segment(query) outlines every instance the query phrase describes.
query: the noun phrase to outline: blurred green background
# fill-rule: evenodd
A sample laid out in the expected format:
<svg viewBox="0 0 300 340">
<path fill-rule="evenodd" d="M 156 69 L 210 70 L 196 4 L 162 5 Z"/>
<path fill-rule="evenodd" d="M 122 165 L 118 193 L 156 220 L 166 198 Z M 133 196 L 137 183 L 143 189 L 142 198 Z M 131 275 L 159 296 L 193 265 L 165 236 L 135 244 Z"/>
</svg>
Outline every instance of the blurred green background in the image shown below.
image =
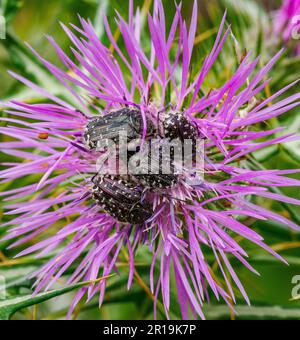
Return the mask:
<svg viewBox="0 0 300 340">
<path fill-rule="evenodd" d="M 57 65 L 61 65 L 44 35 L 49 33 L 70 56 L 70 43 L 58 22 L 78 24 L 78 14 L 89 19 L 94 23 L 100 38 L 104 40 L 102 23 L 98 13 L 105 11 L 113 24 L 114 9 L 127 17 L 128 2 L 113 0 L 56 0 L 40 1 L 36 0 L 8 1 L 0 0 L 0 7 L 7 20 L 7 39 L 0 41 L 0 101 L 15 98 L 21 98 L 28 101 L 37 100 L 36 95 L 14 80 L 7 74 L 7 70 L 11 69 L 37 82 L 43 86 L 50 87 L 53 92 L 59 93 L 60 88 L 31 55 L 23 42 L 28 42 L 45 58 Z M 300 235 L 280 225 L 252 221 L 252 225 L 263 235 L 269 244 L 289 261 L 290 267 L 285 266 L 261 250 L 248 244 L 250 262 L 261 273 L 261 277 L 256 277 L 237 263 L 237 271 L 248 293 L 253 305 L 251 308 L 245 306 L 239 294 L 238 318 L 247 319 L 282 319 L 289 318 L 300 319 L 300 301 L 290 301 L 293 287 L 292 278 L 300 274 Z M 232 25 L 233 34 L 239 43 L 238 49 L 242 54 L 245 50 L 253 50 L 253 56 L 261 53 L 263 65 L 281 46 L 271 45 L 272 11 L 280 6 L 280 1 L 228 0 L 199 0 L 199 21 L 193 67 L 197 69 L 212 46 L 217 28 L 226 8 L 228 12 L 227 22 Z M 81 319 L 153 319 L 152 301 L 137 282 L 129 293 L 125 289 L 128 270 L 125 265 L 120 271 L 121 278 L 111 278 L 104 307 L 99 311 L 96 300 L 87 305 L 82 304 L 74 317 Z M 43 260 L 38 262 L 29 257 L 18 261 L 12 259 L 18 250 L 8 252 L 5 248 L 7 244 L 0 244 L 0 274 L 9 282 L 8 297 L 12 299 L 31 294 L 30 286 L 32 282 L 25 280 L 26 274 L 32 272 Z M 23 308 L 14 315 L 14 319 L 53 319 L 64 318 L 73 293 L 68 293 L 37 305 L 24 299 Z M 255 155 L 265 168 L 300 168 L 300 146 L 298 142 L 289 145 L 274 147 Z M 292 56 L 292 52 L 288 49 L 272 72 L 273 82 L 263 95 L 267 96 L 293 80 L 300 78 L 300 59 Z M 219 86 L 230 77 L 236 66 L 236 48 L 233 35 L 227 43 L 223 52 L 205 85 L 207 89 Z M 285 125 L 289 131 L 300 132 L 300 112 L 298 108 L 279 120 L 273 120 L 269 125 Z M 209 319 L 229 319 L 234 317 L 228 313 L 228 308 L 212 300 L 211 305 L 204 307 Z M 264 201 L 259 203 L 269 206 L 284 215 L 300 223 L 300 209 L 293 207 Z M 139 264 L 138 271 L 144 281 L 149 285 L 149 255 L 146 249 L 141 249 L 138 254 Z M 168 25 L 172 19 L 174 12 L 174 0 L 164 0 Z M 189 21 L 192 4 L 191 0 L 183 0 L 183 16 Z M 134 3 L 140 6 L 145 14 L 152 5 L 152 0 L 139 0 Z M 300 198 L 299 187 L 282 190 L 291 197 Z M 1 203 L 0 208 L 0 221 L 6 221 Z M 1 161 L 12 159 L 0 153 Z M 300 90 L 299 86 L 291 90 L 289 94 Z M 0 228 L 0 235 L 5 233 L 5 228 Z M 178 318 L 175 308 L 172 317 Z M 212 257 L 210 263 L 214 269 L 214 261 Z"/>
</svg>

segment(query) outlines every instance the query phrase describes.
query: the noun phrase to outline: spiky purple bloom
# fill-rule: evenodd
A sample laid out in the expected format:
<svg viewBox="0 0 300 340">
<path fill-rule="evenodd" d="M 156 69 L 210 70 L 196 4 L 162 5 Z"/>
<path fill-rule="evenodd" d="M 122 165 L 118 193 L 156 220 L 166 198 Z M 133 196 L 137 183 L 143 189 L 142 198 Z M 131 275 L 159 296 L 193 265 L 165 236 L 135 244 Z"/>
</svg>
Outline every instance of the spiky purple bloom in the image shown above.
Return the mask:
<svg viewBox="0 0 300 340">
<path fill-rule="evenodd" d="M 300 28 L 299 30 L 300 24 L 300 0 L 283 0 L 282 6 L 275 17 L 274 26 L 274 30 L 276 37 L 282 37 L 282 40 L 286 43 L 292 42 L 296 46 L 295 50 L 297 55 L 300 55 L 300 44 L 299 40 Z"/>
<path fill-rule="evenodd" d="M 42 89 L 17 74 L 13 76 L 52 101 L 44 104 L 29 104 L 13 101 L 9 105 L 10 118 L 2 118 L 11 125 L 1 128 L 0 132 L 16 140 L 0 144 L 2 152 L 21 158 L 22 162 L 6 164 L 8 168 L 0 173 L 3 183 L 34 175 L 39 179 L 16 189 L 1 193 L 7 203 L 8 215 L 16 216 L 5 226 L 12 226 L 5 240 L 14 240 L 10 247 L 19 247 L 41 236 L 43 240 L 22 251 L 19 256 L 35 253 L 38 259 L 58 249 L 57 254 L 32 276 L 37 277 L 35 292 L 50 289 L 80 256 L 85 254 L 68 281 L 68 285 L 83 281 L 93 281 L 114 271 L 122 249 L 128 249 L 130 267 L 128 289 L 131 285 L 134 277 L 136 249 L 146 245 L 153 256 L 150 272 L 150 286 L 156 302 L 161 295 L 167 316 L 170 309 L 170 274 L 173 267 L 183 319 L 189 318 L 189 311 L 203 318 L 202 306 L 210 292 L 232 307 L 235 297 L 231 281 L 235 283 L 248 303 L 249 299 L 230 261 L 235 258 L 251 271 L 257 273 L 247 261 L 248 254 L 233 237 L 238 235 L 260 247 L 285 262 L 281 257 L 265 244 L 263 238 L 248 226 L 242 223 L 241 217 L 276 221 L 298 231 L 299 227 L 293 222 L 254 203 L 250 198 L 256 196 L 299 205 L 298 200 L 270 192 L 269 188 L 300 185 L 299 181 L 284 176 L 298 171 L 264 170 L 254 169 L 247 160 L 252 153 L 270 146 L 294 140 L 294 135 L 274 135 L 284 129 L 256 130 L 256 124 L 278 116 L 299 105 L 300 93 L 271 104 L 296 83 L 290 85 L 262 102 L 256 102 L 256 97 L 270 81 L 265 77 L 281 55 L 281 51 L 256 73 L 260 58 L 251 61 L 247 54 L 230 80 L 220 88 L 201 96 L 200 91 L 230 32 L 230 27 L 224 33 L 225 17 L 222 22 L 211 52 L 205 59 L 195 78 L 190 78 L 191 62 L 197 25 L 197 0 L 195 4 L 189 30 L 181 15 L 181 4 L 177 8 L 170 32 L 166 31 L 164 9 L 160 0 L 155 0 L 153 15 L 148 17 L 151 46 L 149 55 L 142 49 L 140 11 L 133 15 L 133 4 L 131 0 L 128 24 L 119 14 L 116 20 L 127 50 L 121 50 L 114 39 L 106 17 L 104 23 L 107 35 L 114 50 L 114 54 L 100 42 L 91 24 L 81 18 L 81 28 L 72 26 L 77 35 L 67 27 L 63 27 L 73 44 L 72 51 L 79 64 L 80 68 L 64 53 L 51 37 L 47 37 L 67 70 L 59 69 L 34 52 L 55 77 L 66 87 L 78 102 L 85 115 L 65 101 L 50 94 L 51 89 Z M 154 205 L 153 219 L 145 226 L 123 226 L 96 206 L 90 198 L 90 183 L 77 175 L 92 176 L 95 171 L 95 154 L 85 149 L 82 142 L 83 130 L 94 111 L 100 112 L 99 103 L 105 107 L 104 112 L 129 105 L 138 106 L 149 119 L 155 119 L 167 102 L 167 92 L 169 87 L 177 110 L 186 109 L 185 113 L 195 121 L 206 140 L 205 182 L 201 186 L 193 187 L 183 182 L 169 192 L 169 198 L 158 194 L 152 198 Z M 100 293 L 100 306 L 104 298 L 106 285 L 104 281 L 79 290 L 71 309 L 87 294 L 89 300 Z M 225 282 L 224 287 L 214 277 L 205 256 L 207 249 L 214 255 Z M 122 72 L 122 67 L 132 76 L 129 80 Z"/>
</svg>

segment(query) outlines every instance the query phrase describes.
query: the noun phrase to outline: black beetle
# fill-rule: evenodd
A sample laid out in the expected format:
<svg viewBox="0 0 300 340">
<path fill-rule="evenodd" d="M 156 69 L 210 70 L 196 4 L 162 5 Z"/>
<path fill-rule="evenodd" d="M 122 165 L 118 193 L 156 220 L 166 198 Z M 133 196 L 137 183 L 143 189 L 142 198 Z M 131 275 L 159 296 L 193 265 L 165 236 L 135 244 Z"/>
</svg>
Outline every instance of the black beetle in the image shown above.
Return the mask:
<svg viewBox="0 0 300 340">
<path fill-rule="evenodd" d="M 135 176 L 140 183 L 148 189 L 152 191 L 157 191 L 165 189 L 170 189 L 174 187 L 178 182 L 179 177 L 177 175 L 169 174 L 145 174 L 141 175 L 137 175 Z"/>
<path fill-rule="evenodd" d="M 174 153 L 172 149 L 170 151 L 169 161 L 170 163 L 166 174 L 163 170 L 163 161 L 166 165 L 167 159 L 163 159 L 162 145 L 159 143 L 153 147 L 155 148 L 147 148 L 139 152 L 135 157 L 133 165 L 133 171 L 134 169 L 133 177 L 143 186 L 147 189 L 154 191 L 158 191 L 164 189 L 169 189 L 175 186 L 179 182 L 179 177 L 175 170 L 176 170 L 176 166 L 174 164 Z"/>
<path fill-rule="evenodd" d="M 199 138 L 199 131 L 195 123 L 189 119 L 181 112 L 170 112 L 164 117 L 163 125 L 165 137 L 171 140 L 179 139 L 182 141 L 189 139 L 195 141 Z"/>
<path fill-rule="evenodd" d="M 123 109 L 116 111 L 110 113 L 104 116 L 93 118 L 87 125 L 84 134 L 84 141 L 86 146 L 91 150 L 95 150 L 99 145 L 102 141 L 111 140 L 115 143 L 119 142 L 120 133 L 125 132 L 127 135 L 127 142 L 137 139 L 141 138 L 143 132 L 144 124 L 141 111 L 135 108 L 123 108 Z M 155 130 L 154 126 L 151 121 L 147 118 L 147 135 L 153 135 Z"/>
<path fill-rule="evenodd" d="M 117 220 L 122 223 L 128 223 L 136 225 L 143 224 L 153 215 L 153 207 L 150 202 L 143 199 L 143 191 L 132 181 L 127 178 L 118 176 L 110 176 L 96 175 L 93 179 L 93 198 L 106 212 Z"/>
<path fill-rule="evenodd" d="M 201 137 L 200 132 L 195 122 L 188 118 L 183 112 L 179 112 L 171 111 L 165 117 L 163 122 L 164 136 L 170 140 L 179 140 L 183 143 L 182 147 L 182 151 L 185 164 L 188 164 L 188 167 L 196 162 L 196 158 L 198 145 L 198 141 Z M 189 142 L 187 141 L 191 142 L 191 149 L 186 149 L 184 143 Z"/>
</svg>

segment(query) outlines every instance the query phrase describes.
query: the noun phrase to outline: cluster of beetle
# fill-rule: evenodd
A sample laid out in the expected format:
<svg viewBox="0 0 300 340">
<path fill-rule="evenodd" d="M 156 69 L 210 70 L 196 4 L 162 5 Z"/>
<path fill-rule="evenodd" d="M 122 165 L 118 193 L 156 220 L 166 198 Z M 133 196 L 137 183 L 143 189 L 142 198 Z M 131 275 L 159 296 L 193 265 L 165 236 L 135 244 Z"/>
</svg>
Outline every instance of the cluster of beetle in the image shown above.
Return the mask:
<svg viewBox="0 0 300 340">
<path fill-rule="evenodd" d="M 153 192 L 171 188 L 178 183 L 178 175 L 174 173 L 167 175 L 158 170 L 158 173 L 152 174 L 153 173 L 130 176 L 117 176 L 97 174 L 92 180 L 93 184 L 93 198 L 98 205 L 102 207 L 105 211 L 121 223 L 142 224 L 149 220 L 153 214 L 153 208 L 152 203 L 145 199 L 145 194 L 148 190 Z M 120 131 L 126 131 L 128 143 L 142 137 L 144 124 L 141 111 L 135 108 L 124 108 L 101 117 L 93 118 L 86 127 L 84 135 L 84 141 L 86 146 L 91 150 L 96 150 L 102 140 L 111 140 L 118 144 Z M 164 138 L 172 140 L 179 139 L 183 141 L 186 139 L 197 140 L 199 134 L 197 126 L 192 122 L 182 113 L 172 112 L 166 114 L 162 123 Z M 147 121 L 147 138 L 155 138 L 160 134 L 151 121 Z M 161 170 L 160 163 L 157 168 Z M 149 154 L 144 157 L 149 157 Z"/>
</svg>

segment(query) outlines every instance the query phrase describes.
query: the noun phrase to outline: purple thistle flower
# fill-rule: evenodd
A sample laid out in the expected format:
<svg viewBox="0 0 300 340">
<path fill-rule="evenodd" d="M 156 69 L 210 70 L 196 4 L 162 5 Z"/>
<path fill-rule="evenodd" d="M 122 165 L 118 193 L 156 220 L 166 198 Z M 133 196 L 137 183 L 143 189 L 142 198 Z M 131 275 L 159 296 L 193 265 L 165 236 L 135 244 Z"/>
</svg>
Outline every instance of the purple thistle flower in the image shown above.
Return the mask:
<svg viewBox="0 0 300 340">
<path fill-rule="evenodd" d="M 297 55 L 300 55 L 300 45 L 299 41 L 300 37 L 299 38 L 300 29 L 299 31 L 300 17 L 300 0 L 283 0 L 283 3 L 281 7 L 275 17 L 274 26 L 274 32 L 276 37 L 282 37 L 282 39 L 286 44 L 294 40 L 296 46 L 295 50 Z"/>
<path fill-rule="evenodd" d="M 44 239 L 22 251 L 18 257 L 34 253 L 39 258 L 59 251 L 52 259 L 32 275 L 36 280 L 35 293 L 49 289 L 79 258 L 83 258 L 67 281 L 68 285 L 83 281 L 94 281 L 113 272 L 122 249 L 128 249 L 130 271 L 128 281 L 128 289 L 132 285 L 135 268 L 135 251 L 145 244 L 153 256 L 150 272 L 150 287 L 155 299 L 155 306 L 161 294 L 167 317 L 170 310 L 170 276 L 173 269 L 183 319 L 188 319 L 190 311 L 204 319 L 202 307 L 210 292 L 227 303 L 231 309 L 235 299 L 232 280 L 249 304 L 249 299 L 230 261 L 235 258 L 251 271 L 258 274 L 247 261 L 247 253 L 232 236 L 239 235 L 257 245 L 284 262 L 283 258 L 265 244 L 263 238 L 237 217 L 276 221 L 298 231 L 299 227 L 293 222 L 252 202 L 249 197 L 260 197 L 300 205 L 300 201 L 269 191 L 273 187 L 300 186 L 300 181 L 283 176 L 298 172 L 298 170 L 264 170 L 255 168 L 255 164 L 248 161 L 252 153 L 270 146 L 295 140 L 295 135 L 277 135 L 283 128 L 256 131 L 252 126 L 283 114 L 299 105 L 300 93 L 272 103 L 296 83 L 292 84 L 261 102 L 256 101 L 256 97 L 271 80 L 265 77 L 281 55 L 282 50 L 272 58 L 267 65 L 255 72 L 260 59 L 251 60 L 247 54 L 230 80 L 220 88 L 210 91 L 205 97 L 200 94 L 207 76 L 215 63 L 230 32 L 230 28 L 226 29 L 224 16 L 212 50 L 205 60 L 195 79 L 190 79 L 191 62 L 197 25 L 197 1 L 195 1 L 189 30 L 181 15 L 181 5 L 178 5 L 170 31 L 166 31 L 165 17 L 162 1 L 155 0 L 153 15 L 148 17 L 151 46 L 149 55 L 142 49 L 141 38 L 140 11 L 134 15 L 132 0 L 128 24 L 118 13 L 117 22 L 126 48 L 122 51 L 114 39 L 106 17 L 104 23 L 108 39 L 114 49 L 114 54 L 99 40 L 90 22 L 80 18 L 82 28 L 71 25 L 74 31 L 62 25 L 73 44 L 72 51 L 80 66 L 76 65 L 60 48 L 51 37 L 47 37 L 67 70 L 61 69 L 45 60 L 33 50 L 39 59 L 70 92 L 78 103 L 77 108 L 11 71 L 14 77 L 49 99 L 50 103 L 30 104 L 14 101 L 6 105 L 11 118 L 1 118 L 11 125 L 0 128 L 0 133 L 15 139 L 0 145 L 2 152 L 20 158 L 22 162 L 6 164 L 7 169 L 0 172 L 1 184 L 29 176 L 31 182 L 22 187 L 0 193 L 6 203 L 7 214 L 15 217 L 4 226 L 12 226 L 5 240 L 14 240 L 10 248 L 22 246 L 42 235 Z M 152 194 L 153 216 L 146 225 L 124 225 L 100 209 L 91 198 L 91 183 L 85 179 L 95 174 L 96 153 L 86 149 L 82 141 L 85 127 L 90 117 L 103 106 L 105 113 L 128 106 L 140 107 L 145 119 L 155 120 L 167 104 L 167 90 L 172 87 L 171 99 L 176 111 L 182 111 L 195 122 L 205 139 L 206 162 L 205 167 L 205 180 L 201 186 L 191 186 L 183 181 L 168 191 L 168 195 Z M 70 315 L 79 301 L 86 295 L 89 301 L 98 293 L 101 306 L 105 295 L 106 282 L 102 281 L 79 290 L 70 311 Z M 204 250 L 209 249 L 215 257 L 225 282 L 224 286 L 212 275 Z M 44 237 L 44 231 L 50 230 L 54 235 Z M 131 77 L 128 81 L 123 72 L 124 67 Z"/>
</svg>

